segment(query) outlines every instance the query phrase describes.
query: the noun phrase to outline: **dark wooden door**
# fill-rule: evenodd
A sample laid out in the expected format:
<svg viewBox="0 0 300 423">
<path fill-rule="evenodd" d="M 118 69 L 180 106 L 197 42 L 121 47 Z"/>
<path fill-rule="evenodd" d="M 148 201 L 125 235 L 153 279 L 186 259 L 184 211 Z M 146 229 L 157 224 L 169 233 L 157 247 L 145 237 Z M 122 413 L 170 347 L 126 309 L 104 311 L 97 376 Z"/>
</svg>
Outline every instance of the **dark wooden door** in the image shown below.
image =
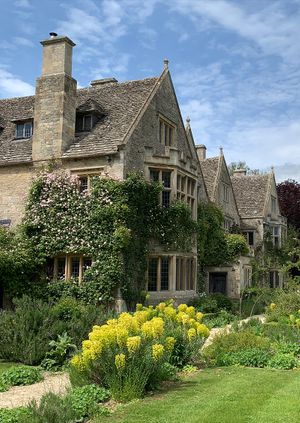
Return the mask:
<svg viewBox="0 0 300 423">
<path fill-rule="evenodd" d="M 227 273 L 216 272 L 214 273 L 210 273 L 209 280 L 209 291 L 210 293 L 214 293 L 218 292 L 224 294 L 226 294 L 227 277 Z"/>
</svg>

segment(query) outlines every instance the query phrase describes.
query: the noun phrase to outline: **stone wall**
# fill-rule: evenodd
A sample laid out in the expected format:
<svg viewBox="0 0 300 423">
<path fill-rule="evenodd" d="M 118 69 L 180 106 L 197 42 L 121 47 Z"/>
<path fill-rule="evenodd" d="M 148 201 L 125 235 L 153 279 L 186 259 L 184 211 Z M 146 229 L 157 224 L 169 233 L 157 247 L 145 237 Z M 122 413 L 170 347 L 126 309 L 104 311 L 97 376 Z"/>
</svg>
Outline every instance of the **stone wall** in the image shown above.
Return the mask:
<svg viewBox="0 0 300 423">
<path fill-rule="evenodd" d="M 0 220 L 10 219 L 13 226 L 19 224 L 23 215 L 26 200 L 34 172 L 33 171 L 33 167 L 29 165 L 24 165 L 22 166 L 14 166 L 0 167 Z"/>
</svg>

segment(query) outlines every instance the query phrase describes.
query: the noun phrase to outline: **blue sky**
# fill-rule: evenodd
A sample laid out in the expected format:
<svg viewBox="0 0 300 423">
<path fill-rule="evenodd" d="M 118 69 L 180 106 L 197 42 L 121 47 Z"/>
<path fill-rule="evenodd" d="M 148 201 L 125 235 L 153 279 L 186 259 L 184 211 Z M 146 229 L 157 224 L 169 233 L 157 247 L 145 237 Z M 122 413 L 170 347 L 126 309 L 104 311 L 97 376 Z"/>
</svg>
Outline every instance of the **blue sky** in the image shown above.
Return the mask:
<svg viewBox="0 0 300 423">
<path fill-rule="evenodd" d="M 267 170 L 274 164 L 278 181 L 289 178 L 300 180 L 300 0 L 71 0 L 0 0 L 0 98 L 34 94 L 35 79 L 41 73 L 41 48 L 39 41 L 48 37 L 48 32 L 55 31 L 68 36 L 75 41 L 73 75 L 80 86 L 87 86 L 92 79 L 114 76 L 120 81 L 159 75 L 162 70 L 164 57 L 169 59 L 171 73 L 184 119 L 190 117 L 196 143 L 207 145 L 208 156 L 218 155 L 219 146 L 223 146 L 227 162 L 243 160 L 251 167 Z"/>
</svg>

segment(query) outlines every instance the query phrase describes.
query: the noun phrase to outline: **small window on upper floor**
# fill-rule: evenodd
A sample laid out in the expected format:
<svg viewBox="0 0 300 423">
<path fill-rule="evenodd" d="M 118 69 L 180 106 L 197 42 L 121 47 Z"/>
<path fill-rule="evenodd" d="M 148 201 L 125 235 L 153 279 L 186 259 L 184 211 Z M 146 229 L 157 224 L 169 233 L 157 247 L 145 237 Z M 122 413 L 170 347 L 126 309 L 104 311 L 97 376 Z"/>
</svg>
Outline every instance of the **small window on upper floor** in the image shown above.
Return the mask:
<svg viewBox="0 0 300 423">
<path fill-rule="evenodd" d="M 29 138 L 32 136 L 33 132 L 33 123 L 32 121 L 29 121 L 25 122 L 20 122 L 16 124 L 16 129 L 15 138 L 18 139 L 22 139 Z"/>
<path fill-rule="evenodd" d="M 243 234 L 249 246 L 254 246 L 254 231 L 247 231 L 243 232 Z"/>
<path fill-rule="evenodd" d="M 95 121 L 95 117 L 91 114 L 83 115 L 85 114 L 81 114 L 76 116 L 76 132 L 81 132 L 90 131 L 94 125 Z"/>
<path fill-rule="evenodd" d="M 223 201 L 227 203 L 229 202 L 229 187 L 227 185 L 223 184 Z"/>
<path fill-rule="evenodd" d="M 164 119 L 160 118 L 159 123 L 159 139 L 161 144 L 167 146 L 173 146 L 174 144 L 174 139 L 175 127 Z"/>
</svg>

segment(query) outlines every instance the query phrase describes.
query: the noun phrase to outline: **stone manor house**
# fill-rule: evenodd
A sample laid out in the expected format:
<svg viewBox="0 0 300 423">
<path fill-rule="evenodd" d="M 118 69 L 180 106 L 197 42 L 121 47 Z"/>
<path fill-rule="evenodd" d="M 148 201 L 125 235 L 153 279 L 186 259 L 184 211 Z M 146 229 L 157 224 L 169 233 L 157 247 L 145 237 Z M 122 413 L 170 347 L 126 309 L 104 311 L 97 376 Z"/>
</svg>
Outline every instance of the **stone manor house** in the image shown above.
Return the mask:
<svg viewBox="0 0 300 423">
<path fill-rule="evenodd" d="M 162 74 L 158 77 L 120 83 L 114 78 L 93 80 L 88 88 L 77 89 L 77 82 L 72 76 L 72 51 L 75 44 L 67 37 L 51 33 L 50 38 L 41 42 L 43 49 L 42 75 L 37 78 L 35 96 L 0 100 L 0 225 L 8 227 L 15 226 L 21 221 L 28 191 L 33 177 L 42 166 L 53 160 L 64 170 L 79 177 L 80 189 L 89 189 L 91 178 L 96 175 L 124 179 L 129 172 L 142 171 L 146 179 L 162 182 L 161 204 L 167 207 L 172 200 L 177 198 L 187 203 L 191 209 L 193 217 L 197 219 L 197 204 L 201 201 L 213 201 L 223 209 L 225 216 L 225 229 L 234 223 L 242 224 L 250 245 L 254 245 L 262 235 L 261 228 L 269 222 L 275 221 L 273 236 L 278 240 L 285 223 L 279 214 L 274 177 L 270 177 L 264 186 L 268 193 L 263 207 L 251 210 L 252 199 L 247 197 L 252 179 L 244 175 L 230 179 L 223 154 L 220 158 L 206 159 L 204 146 L 195 146 L 189 121 L 184 126 L 166 59 Z M 180 301 L 194 296 L 196 292 L 197 268 L 197 251 L 196 247 L 189 253 L 178 251 L 165 251 L 158 245 L 151 250 L 148 266 L 148 288 L 152 301 L 174 297 Z M 241 284 L 250 283 L 251 266 L 248 258 L 240 259 L 233 278 L 231 268 L 208 269 L 208 290 L 223 292 L 230 296 L 238 296 Z M 69 279 L 73 277 L 81 279 L 85 268 L 91 259 L 73 254 L 54 258 L 54 276 Z M 251 192 L 256 197 L 256 187 L 261 185 L 257 179 Z M 267 206 L 269 196 L 271 203 Z"/>
</svg>

